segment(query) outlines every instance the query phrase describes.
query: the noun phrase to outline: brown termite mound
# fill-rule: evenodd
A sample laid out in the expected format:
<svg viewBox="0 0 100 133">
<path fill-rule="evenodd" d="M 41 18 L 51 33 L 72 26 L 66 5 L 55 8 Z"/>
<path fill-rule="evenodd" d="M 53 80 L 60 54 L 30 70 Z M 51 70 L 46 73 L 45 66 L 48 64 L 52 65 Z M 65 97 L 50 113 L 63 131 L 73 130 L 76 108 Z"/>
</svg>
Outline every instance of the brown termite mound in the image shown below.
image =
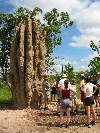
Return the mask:
<svg viewBox="0 0 100 133">
<path fill-rule="evenodd" d="M 45 40 L 45 34 L 41 28 L 39 28 L 37 20 L 34 18 L 27 17 L 25 21 L 25 23 L 21 24 L 17 27 L 16 28 L 16 32 L 14 36 L 12 46 L 11 44 L 10 57 L 10 80 L 12 91 L 14 106 L 17 108 L 22 108 L 20 109 L 27 108 L 37 108 L 40 106 L 43 99 L 43 95 L 42 88 L 41 83 L 42 85 L 42 77 L 45 73 L 45 57 L 46 53 Z"/>
</svg>

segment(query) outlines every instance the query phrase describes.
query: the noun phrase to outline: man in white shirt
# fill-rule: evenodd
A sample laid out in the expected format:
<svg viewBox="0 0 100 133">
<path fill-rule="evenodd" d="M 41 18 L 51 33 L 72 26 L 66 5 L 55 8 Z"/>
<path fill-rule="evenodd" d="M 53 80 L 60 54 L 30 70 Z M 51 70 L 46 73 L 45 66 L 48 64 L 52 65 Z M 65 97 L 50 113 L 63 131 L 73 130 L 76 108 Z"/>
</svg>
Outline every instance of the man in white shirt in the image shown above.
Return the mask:
<svg viewBox="0 0 100 133">
<path fill-rule="evenodd" d="M 69 79 L 67 78 L 66 74 L 63 74 L 61 80 L 59 82 L 58 87 L 61 88 L 59 87 L 64 86 L 64 81 Z"/>
</svg>

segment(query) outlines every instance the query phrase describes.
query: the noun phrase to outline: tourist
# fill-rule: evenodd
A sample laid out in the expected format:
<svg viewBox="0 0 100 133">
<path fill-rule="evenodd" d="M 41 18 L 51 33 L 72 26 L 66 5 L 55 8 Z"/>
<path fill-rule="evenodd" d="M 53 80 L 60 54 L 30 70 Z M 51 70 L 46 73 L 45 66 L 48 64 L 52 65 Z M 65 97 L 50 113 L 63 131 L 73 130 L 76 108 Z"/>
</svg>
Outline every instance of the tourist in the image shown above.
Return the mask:
<svg viewBox="0 0 100 133">
<path fill-rule="evenodd" d="M 93 93 L 94 93 L 95 93 L 97 89 L 97 86 L 91 83 L 91 82 L 90 78 L 86 77 L 85 80 L 86 85 L 85 86 L 84 91 L 85 105 L 87 117 L 87 123 L 85 125 L 89 128 L 90 128 L 90 124 L 95 124 L 96 116 L 96 114 L 94 108 L 94 100 Z M 93 119 L 90 123 L 90 113 L 92 110 L 92 115 Z M 93 86 L 95 88 L 94 92 L 93 91 Z"/>
<path fill-rule="evenodd" d="M 72 78 L 71 85 L 71 89 L 75 91 L 74 92 L 72 91 L 71 90 L 70 96 L 72 99 L 72 112 L 74 113 L 78 112 L 78 103 L 76 93 L 77 89 L 75 88 L 77 88 L 75 82 L 74 78 L 73 80 Z M 75 108 L 76 106 L 76 110 Z M 75 110 L 74 111 L 74 109 L 75 109 Z"/>
<path fill-rule="evenodd" d="M 96 85 L 98 88 L 98 94 L 97 98 L 98 102 L 98 107 L 100 107 L 100 79 L 99 79 L 96 84 Z"/>
<path fill-rule="evenodd" d="M 48 81 L 48 77 L 49 76 L 45 75 L 43 77 L 42 87 L 44 96 L 44 109 L 47 110 L 48 108 L 48 101 L 50 97 L 50 92 L 49 88 L 50 90 L 50 85 Z"/>
<path fill-rule="evenodd" d="M 96 107 L 100 106 L 99 105 L 98 97 L 99 93 L 99 87 L 94 94 L 95 104 Z M 92 77 L 92 82 L 95 86 L 97 83 L 97 74 L 94 74 Z"/>
<path fill-rule="evenodd" d="M 64 81 L 69 79 L 68 78 L 66 75 L 67 74 L 63 74 L 61 79 L 59 80 L 58 87 L 58 95 L 57 108 L 57 114 L 59 114 L 60 110 L 60 90 L 63 85 L 64 88 Z"/>
<path fill-rule="evenodd" d="M 51 85 L 51 102 L 53 98 L 54 101 L 56 101 L 57 90 L 56 86 L 56 82 L 55 79 Z"/>
<path fill-rule="evenodd" d="M 56 126 L 62 127 L 63 125 L 62 120 L 63 122 L 63 116 L 65 111 L 67 115 L 67 122 L 65 126 L 67 128 L 69 126 L 70 120 L 70 113 L 72 106 L 72 99 L 70 97 L 70 93 L 72 90 L 75 94 L 75 90 L 74 92 L 69 86 L 69 84 L 68 80 L 65 80 L 64 82 L 64 86 L 61 86 L 60 93 L 60 124 L 59 124 Z"/>
<path fill-rule="evenodd" d="M 86 75 L 82 74 L 81 75 L 80 87 L 81 95 L 81 101 L 84 105 L 84 93 L 85 81 L 84 83 L 85 76 Z"/>
</svg>

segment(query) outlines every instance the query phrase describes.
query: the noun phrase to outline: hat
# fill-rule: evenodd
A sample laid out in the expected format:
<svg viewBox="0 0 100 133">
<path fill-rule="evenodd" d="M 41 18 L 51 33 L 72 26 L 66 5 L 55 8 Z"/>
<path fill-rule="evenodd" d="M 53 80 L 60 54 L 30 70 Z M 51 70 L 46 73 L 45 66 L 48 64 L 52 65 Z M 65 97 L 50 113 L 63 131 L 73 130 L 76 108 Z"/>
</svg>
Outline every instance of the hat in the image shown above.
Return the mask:
<svg viewBox="0 0 100 133">
<path fill-rule="evenodd" d="M 43 76 L 44 79 L 48 79 L 48 76 L 46 75 Z"/>
<path fill-rule="evenodd" d="M 62 75 L 63 78 L 67 78 L 67 75 L 65 74 Z"/>
<path fill-rule="evenodd" d="M 86 76 L 83 74 L 85 73 L 81 74 L 81 78 L 82 77 Z"/>
</svg>

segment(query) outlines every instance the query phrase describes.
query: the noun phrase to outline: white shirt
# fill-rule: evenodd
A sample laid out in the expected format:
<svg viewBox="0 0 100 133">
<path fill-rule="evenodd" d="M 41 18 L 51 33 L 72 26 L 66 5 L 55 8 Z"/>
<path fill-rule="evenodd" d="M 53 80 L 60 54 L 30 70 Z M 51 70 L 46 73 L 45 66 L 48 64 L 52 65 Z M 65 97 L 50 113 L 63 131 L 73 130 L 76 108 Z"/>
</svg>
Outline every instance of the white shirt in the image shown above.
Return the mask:
<svg viewBox="0 0 100 133">
<path fill-rule="evenodd" d="M 64 86 L 64 81 L 67 79 L 65 78 L 64 78 L 60 80 L 58 84 L 58 88 L 62 86 Z"/>
<path fill-rule="evenodd" d="M 71 85 L 70 98 L 75 98 L 76 92 L 76 85 L 73 85 L 69 84 Z"/>
<path fill-rule="evenodd" d="M 93 84 L 91 82 L 90 84 L 86 84 L 85 89 L 86 87 L 86 97 L 88 97 L 92 96 L 93 90 Z"/>
<path fill-rule="evenodd" d="M 83 79 L 81 82 L 81 91 L 85 91 L 84 90 L 85 83 Z"/>
</svg>

